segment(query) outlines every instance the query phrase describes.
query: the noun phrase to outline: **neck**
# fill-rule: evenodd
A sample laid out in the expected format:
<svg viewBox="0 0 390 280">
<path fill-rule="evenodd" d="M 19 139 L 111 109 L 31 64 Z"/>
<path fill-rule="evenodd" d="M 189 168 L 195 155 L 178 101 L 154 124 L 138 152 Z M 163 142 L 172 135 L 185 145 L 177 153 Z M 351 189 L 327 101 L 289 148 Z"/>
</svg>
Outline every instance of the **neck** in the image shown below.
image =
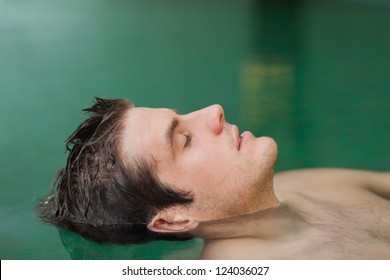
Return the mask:
<svg viewBox="0 0 390 280">
<path fill-rule="evenodd" d="M 282 203 L 277 205 L 276 207 L 270 208 L 251 214 L 213 221 L 202 222 L 196 231 L 195 234 L 205 239 L 205 242 L 216 240 L 232 238 L 253 238 L 267 240 L 278 240 L 287 238 L 298 231 L 302 230 L 305 224 L 302 218 L 297 211 L 286 204 Z"/>
</svg>

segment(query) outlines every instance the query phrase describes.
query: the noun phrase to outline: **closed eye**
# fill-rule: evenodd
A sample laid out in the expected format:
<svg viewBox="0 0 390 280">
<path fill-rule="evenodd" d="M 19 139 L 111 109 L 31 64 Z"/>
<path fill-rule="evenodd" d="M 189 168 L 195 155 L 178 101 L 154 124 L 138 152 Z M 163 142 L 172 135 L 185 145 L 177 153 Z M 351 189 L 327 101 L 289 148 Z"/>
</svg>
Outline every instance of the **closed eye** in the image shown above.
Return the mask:
<svg viewBox="0 0 390 280">
<path fill-rule="evenodd" d="M 184 134 L 184 135 L 186 138 L 184 146 L 184 148 L 187 148 L 190 144 L 192 139 L 192 135 L 190 134 Z"/>
</svg>

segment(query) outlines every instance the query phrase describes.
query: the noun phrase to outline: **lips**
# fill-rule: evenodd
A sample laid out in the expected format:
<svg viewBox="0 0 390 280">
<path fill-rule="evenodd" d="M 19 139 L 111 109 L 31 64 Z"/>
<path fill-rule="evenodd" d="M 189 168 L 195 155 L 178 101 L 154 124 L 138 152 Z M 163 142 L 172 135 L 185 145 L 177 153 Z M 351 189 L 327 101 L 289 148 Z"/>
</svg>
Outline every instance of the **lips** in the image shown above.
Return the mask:
<svg viewBox="0 0 390 280">
<path fill-rule="evenodd" d="M 254 136 L 253 135 L 250 131 L 244 131 L 239 137 L 239 146 L 238 148 L 239 150 L 246 145 L 247 145 L 247 143 L 252 140 Z"/>
<path fill-rule="evenodd" d="M 240 150 L 245 143 L 246 142 L 247 142 L 252 135 L 253 138 L 253 136 L 250 131 L 245 131 L 240 134 L 239 135 L 239 130 L 237 126 L 236 125 L 232 125 L 233 129 L 233 135 L 234 141 L 236 145 L 238 151 L 240 151 Z"/>
</svg>

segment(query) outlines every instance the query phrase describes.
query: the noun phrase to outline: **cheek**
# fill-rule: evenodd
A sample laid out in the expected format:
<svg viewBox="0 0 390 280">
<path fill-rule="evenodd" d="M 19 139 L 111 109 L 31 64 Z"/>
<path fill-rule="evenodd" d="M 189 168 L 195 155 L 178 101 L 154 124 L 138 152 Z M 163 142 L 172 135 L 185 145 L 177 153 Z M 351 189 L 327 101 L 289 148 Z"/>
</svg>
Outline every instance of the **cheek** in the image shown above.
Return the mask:
<svg viewBox="0 0 390 280">
<path fill-rule="evenodd" d="M 190 174 L 194 181 L 211 187 L 218 185 L 230 177 L 234 175 L 235 168 L 234 167 L 234 161 L 222 157 L 211 153 L 211 151 L 206 151 L 194 154 L 185 164 L 186 167 L 188 167 L 187 172 Z"/>
</svg>

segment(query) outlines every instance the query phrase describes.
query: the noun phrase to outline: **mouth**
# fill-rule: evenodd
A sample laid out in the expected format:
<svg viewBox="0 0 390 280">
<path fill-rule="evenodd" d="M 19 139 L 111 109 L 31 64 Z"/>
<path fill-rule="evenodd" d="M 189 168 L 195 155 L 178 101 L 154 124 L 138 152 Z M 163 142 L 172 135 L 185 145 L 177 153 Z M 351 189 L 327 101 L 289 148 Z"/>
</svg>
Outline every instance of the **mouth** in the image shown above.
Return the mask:
<svg viewBox="0 0 390 280">
<path fill-rule="evenodd" d="M 249 131 L 245 131 L 240 134 L 239 133 L 238 127 L 234 125 L 234 136 L 237 149 L 239 152 L 246 144 L 247 146 L 248 141 L 250 141 L 250 139 L 254 137 L 252 133 Z"/>
<path fill-rule="evenodd" d="M 242 135 L 240 135 L 238 139 L 238 150 L 240 150 L 241 146 L 242 139 Z"/>
</svg>

